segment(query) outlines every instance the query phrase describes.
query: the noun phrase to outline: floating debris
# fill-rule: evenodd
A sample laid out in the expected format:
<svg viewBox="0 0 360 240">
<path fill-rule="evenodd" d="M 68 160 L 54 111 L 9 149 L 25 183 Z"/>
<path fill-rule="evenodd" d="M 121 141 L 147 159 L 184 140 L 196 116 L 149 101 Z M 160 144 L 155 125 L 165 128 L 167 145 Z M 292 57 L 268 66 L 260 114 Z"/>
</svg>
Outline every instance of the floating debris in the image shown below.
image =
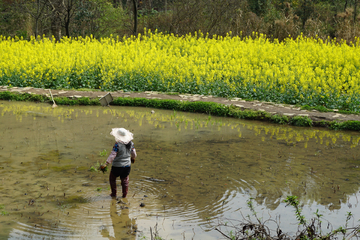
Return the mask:
<svg viewBox="0 0 360 240">
<path fill-rule="evenodd" d="M 157 179 L 150 177 L 148 177 L 145 179 L 150 181 L 157 182 L 163 182 L 166 180 L 161 179 Z"/>
</svg>

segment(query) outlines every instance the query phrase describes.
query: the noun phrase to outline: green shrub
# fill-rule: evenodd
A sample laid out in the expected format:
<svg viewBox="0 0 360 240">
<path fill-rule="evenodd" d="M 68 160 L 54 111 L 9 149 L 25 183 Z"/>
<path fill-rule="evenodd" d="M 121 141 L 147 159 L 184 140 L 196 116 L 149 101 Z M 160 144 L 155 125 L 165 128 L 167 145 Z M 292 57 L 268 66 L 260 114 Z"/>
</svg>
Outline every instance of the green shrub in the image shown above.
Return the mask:
<svg viewBox="0 0 360 240">
<path fill-rule="evenodd" d="M 12 95 L 10 92 L 6 91 L 4 92 L 0 92 L 0 99 L 3 100 L 13 100 L 11 99 Z"/>
<path fill-rule="evenodd" d="M 112 105 L 125 106 L 131 106 L 134 104 L 130 102 L 133 102 L 133 99 L 131 98 L 119 98 L 121 97 L 114 99 L 112 103 L 111 103 Z"/>
<path fill-rule="evenodd" d="M 23 93 L 13 93 L 9 91 L 3 91 L 5 92 L 0 92 L 0 100 L 5 100 L 24 101 L 31 101 L 44 102 L 49 101 L 49 98 L 45 96 L 33 94 Z"/>
<path fill-rule="evenodd" d="M 181 102 L 176 100 L 163 100 L 162 105 L 164 109 L 180 109 L 181 107 Z"/>
<path fill-rule="evenodd" d="M 183 107 L 183 111 L 192 112 L 203 113 L 212 114 L 218 116 L 227 116 L 229 112 L 229 107 L 225 105 L 220 104 L 211 102 L 183 102 L 184 106 Z"/>
<path fill-rule="evenodd" d="M 327 122 L 327 125 L 330 129 L 335 130 L 340 130 L 340 126 L 341 124 L 339 122 L 335 121 L 330 121 L 332 122 Z M 323 123 L 324 125 L 326 124 L 324 123 Z"/>
<path fill-rule="evenodd" d="M 75 105 L 73 104 L 72 104 L 72 100 L 66 97 L 58 97 L 54 98 L 54 100 L 58 106 L 59 105 Z"/>
<path fill-rule="evenodd" d="M 100 103 L 98 99 L 91 99 L 87 97 L 82 97 L 78 99 L 70 99 L 66 97 L 58 97 L 54 98 L 54 102 L 55 101 L 57 105 L 100 105 Z"/>
<path fill-rule="evenodd" d="M 290 119 L 290 124 L 296 126 L 311 127 L 312 125 L 312 121 L 309 117 L 303 116 L 295 116 Z"/>
<path fill-rule="evenodd" d="M 312 110 L 316 110 L 320 112 L 332 112 L 333 110 L 320 105 L 321 106 L 313 106 L 305 105 L 301 107 L 301 110 L 306 110 L 310 111 Z"/>
<path fill-rule="evenodd" d="M 270 121 L 278 124 L 288 124 L 290 121 L 288 116 L 280 115 L 276 114 L 272 116 L 271 115 Z"/>
<path fill-rule="evenodd" d="M 90 100 L 88 97 L 82 97 L 78 99 L 79 106 L 80 105 L 91 105 Z"/>
<path fill-rule="evenodd" d="M 360 131 L 360 122 L 358 121 L 345 121 L 347 122 L 343 122 L 338 125 L 340 125 L 340 129 L 344 130 L 359 131 Z"/>
</svg>

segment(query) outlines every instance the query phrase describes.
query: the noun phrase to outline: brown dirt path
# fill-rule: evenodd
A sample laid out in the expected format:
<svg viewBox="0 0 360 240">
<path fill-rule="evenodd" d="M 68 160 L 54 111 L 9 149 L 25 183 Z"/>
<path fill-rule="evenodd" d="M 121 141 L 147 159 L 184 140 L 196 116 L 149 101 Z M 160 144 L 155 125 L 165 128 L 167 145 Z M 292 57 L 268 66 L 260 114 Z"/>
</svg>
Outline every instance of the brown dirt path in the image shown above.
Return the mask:
<svg viewBox="0 0 360 240">
<path fill-rule="evenodd" d="M 122 97 L 156 99 L 169 99 L 185 101 L 193 101 L 214 102 L 229 105 L 233 105 L 243 110 L 248 109 L 259 111 L 264 111 L 273 114 L 285 115 L 290 117 L 295 116 L 307 116 L 316 122 L 322 120 L 331 121 L 335 120 L 340 121 L 344 121 L 353 120 L 360 121 L 360 114 L 341 114 L 334 110 L 334 112 L 321 112 L 314 110 L 309 111 L 307 110 L 301 110 L 293 105 L 277 104 L 269 102 L 251 101 L 246 101 L 239 98 L 230 99 L 201 95 L 179 94 L 168 94 L 156 92 L 126 92 L 118 91 L 116 92 L 110 92 L 113 98 Z M 109 92 L 93 91 L 60 90 L 51 90 L 52 95 L 56 97 L 81 98 L 79 97 L 100 98 Z M 13 87 L 9 89 L 7 86 L 0 86 L 0 91 L 22 92 L 27 93 L 45 95 L 50 97 L 50 91 L 47 89 L 43 89 L 27 87 L 23 88 Z"/>
</svg>

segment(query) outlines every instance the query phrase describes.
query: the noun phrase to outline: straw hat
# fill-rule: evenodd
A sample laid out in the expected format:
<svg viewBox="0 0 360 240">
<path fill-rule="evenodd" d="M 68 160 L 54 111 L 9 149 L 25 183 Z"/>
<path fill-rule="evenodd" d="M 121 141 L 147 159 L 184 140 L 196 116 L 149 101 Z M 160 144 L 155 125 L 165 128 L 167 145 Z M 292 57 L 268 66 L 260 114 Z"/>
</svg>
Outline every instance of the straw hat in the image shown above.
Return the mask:
<svg viewBox="0 0 360 240">
<path fill-rule="evenodd" d="M 113 128 L 111 132 L 109 133 L 115 137 L 116 142 L 120 142 L 124 144 L 128 144 L 132 139 L 133 141 L 133 134 L 129 131 L 124 128 Z"/>
</svg>

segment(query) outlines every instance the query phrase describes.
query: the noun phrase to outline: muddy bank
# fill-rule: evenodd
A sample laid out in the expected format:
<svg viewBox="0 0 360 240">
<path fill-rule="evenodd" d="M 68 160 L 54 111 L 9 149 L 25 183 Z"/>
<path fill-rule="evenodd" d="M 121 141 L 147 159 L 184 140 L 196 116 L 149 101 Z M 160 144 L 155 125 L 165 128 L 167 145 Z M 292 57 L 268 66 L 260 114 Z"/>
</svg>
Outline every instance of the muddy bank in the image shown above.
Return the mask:
<svg viewBox="0 0 360 240">
<path fill-rule="evenodd" d="M 336 121 L 340 122 L 349 121 L 360 121 L 360 115 L 356 114 L 347 114 L 339 113 L 337 109 L 334 109 L 333 112 L 320 112 L 316 110 L 303 110 L 299 107 L 292 105 L 280 104 L 268 102 L 252 101 L 247 101 L 239 98 L 229 99 L 210 96 L 183 94 L 170 94 L 155 92 L 129 92 L 117 91 L 110 94 L 115 98 L 121 97 L 124 98 L 135 98 L 158 99 L 167 99 L 194 102 L 212 102 L 227 105 L 227 106 L 231 105 L 242 110 L 252 110 L 265 112 L 274 115 L 287 116 L 290 118 L 296 116 L 305 117 L 309 117 L 314 123 L 324 121 Z M 72 99 L 77 99 L 83 97 L 89 97 L 90 99 L 94 99 L 102 97 L 109 92 L 95 91 L 58 90 L 50 90 L 54 98 L 59 97 L 66 97 Z M 6 86 L 0 86 L 0 92 L 8 91 L 16 93 L 21 93 L 36 94 L 50 97 L 50 91 L 47 89 L 42 89 L 29 87 L 21 88 L 17 87 L 9 88 Z"/>
</svg>

